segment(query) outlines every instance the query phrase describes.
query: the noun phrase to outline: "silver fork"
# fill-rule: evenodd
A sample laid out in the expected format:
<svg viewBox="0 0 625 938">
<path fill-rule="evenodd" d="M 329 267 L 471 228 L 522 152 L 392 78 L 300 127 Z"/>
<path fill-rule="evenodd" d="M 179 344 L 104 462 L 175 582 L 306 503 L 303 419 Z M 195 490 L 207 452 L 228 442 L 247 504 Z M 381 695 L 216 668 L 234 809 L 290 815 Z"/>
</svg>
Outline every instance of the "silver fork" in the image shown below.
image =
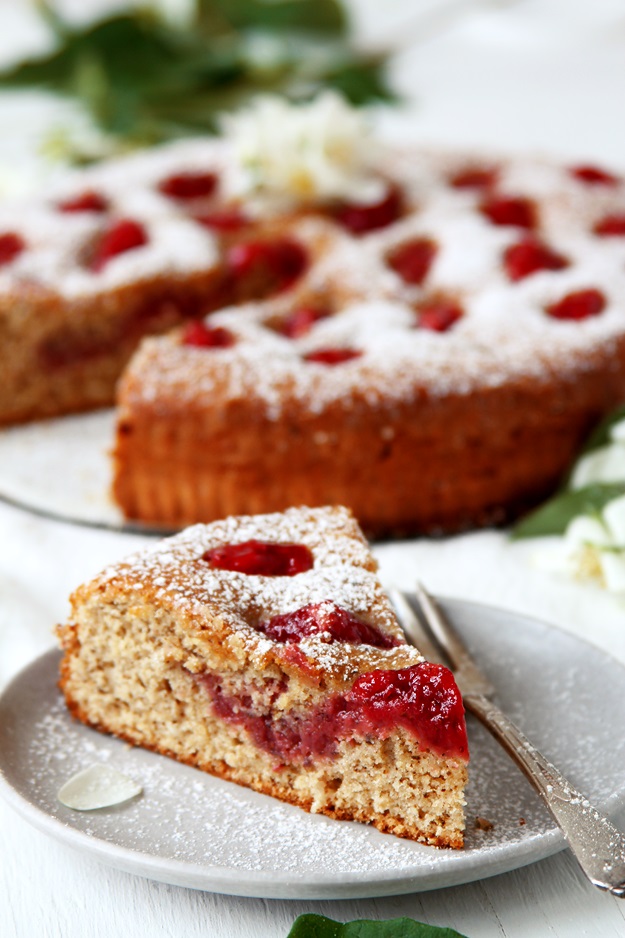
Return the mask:
<svg viewBox="0 0 625 938">
<path fill-rule="evenodd" d="M 391 590 L 389 596 L 409 642 L 417 646 L 426 657 L 440 661 L 442 651 L 453 671 L 467 710 L 475 715 L 509 754 L 539 794 L 560 828 L 581 868 L 593 885 L 620 898 L 625 898 L 625 834 L 619 830 L 588 801 L 532 744 L 512 721 L 490 699 L 495 690 L 473 660 L 456 632 L 435 601 L 420 583 L 415 591 L 423 618 L 422 624 L 402 592 Z"/>
</svg>

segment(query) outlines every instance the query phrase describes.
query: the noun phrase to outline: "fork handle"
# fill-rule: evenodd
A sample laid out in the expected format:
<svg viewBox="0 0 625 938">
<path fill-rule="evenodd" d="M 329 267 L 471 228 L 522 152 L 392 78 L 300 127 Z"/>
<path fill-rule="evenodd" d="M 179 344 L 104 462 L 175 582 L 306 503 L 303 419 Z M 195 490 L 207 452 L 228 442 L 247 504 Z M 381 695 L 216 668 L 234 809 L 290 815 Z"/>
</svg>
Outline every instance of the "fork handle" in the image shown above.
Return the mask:
<svg viewBox="0 0 625 938">
<path fill-rule="evenodd" d="M 479 694 L 467 694 L 464 698 L 465 707 L 476 716 L 506 750 L 542 798 L 565 837 L 583 872 L 594 885 L 620 898 L 625 898 L 625 836 L 564 778 L 562 774 L 539 753 L 514 723 L 490 700 Z"/>
</svg>

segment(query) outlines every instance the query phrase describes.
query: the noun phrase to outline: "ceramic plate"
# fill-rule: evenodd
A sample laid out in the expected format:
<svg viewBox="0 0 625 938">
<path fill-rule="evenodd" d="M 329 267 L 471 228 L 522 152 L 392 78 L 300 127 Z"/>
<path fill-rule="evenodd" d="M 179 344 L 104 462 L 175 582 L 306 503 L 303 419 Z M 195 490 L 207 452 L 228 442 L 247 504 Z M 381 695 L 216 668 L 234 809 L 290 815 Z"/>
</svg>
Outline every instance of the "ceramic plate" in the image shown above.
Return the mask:
<svg viewBox="0 0 625 938">
<path fill-rule="evenodd" d="M 471 779 L 467 793 L 467 843 L 463 851 L 437 850 L 380 833 L 367 826 L 315 816 L 162 757 L 99 734 L 73 721 L 65 710 L 56 686 L 59 653 L 51 650 L 16 677 L 0 699 L 0 791 L 26 819 L 45 832 L 120 869 L 168 883 L 236 895 L 275 898 L 357 898 L 407 893 L 464 883 L 523 866 L 561 850 L 565 842 L 526 780 L 480 726 L 470 721 Z M 625 668 L 605 653 L 563 631 L 520 615 L 459 601 L 446 601 L 443 605 L 497 687 L 500 703 L 528 735 L 579 789 L 614 816 L 625 808 L 625 735 L 622 731 Z M 109 763 L 142 784 L 144 794 L 123 805 L 88 813 L 75 812 L 57 803 L 56 792 L 71 775 L 94 762 Z M 492 827 L 480 830 L 475 818 L 485 819 Z"/>
<path fill-rule="evenodd" d="M 0 429 L 0 499 L 44 516 L 86 526 L 141 533 L 168 534 L 171 530 L 127 521 L 111 497 L 112 470 L 111 455 L 115 433 L 115 410 L 105 410 Z"/>
</svg>

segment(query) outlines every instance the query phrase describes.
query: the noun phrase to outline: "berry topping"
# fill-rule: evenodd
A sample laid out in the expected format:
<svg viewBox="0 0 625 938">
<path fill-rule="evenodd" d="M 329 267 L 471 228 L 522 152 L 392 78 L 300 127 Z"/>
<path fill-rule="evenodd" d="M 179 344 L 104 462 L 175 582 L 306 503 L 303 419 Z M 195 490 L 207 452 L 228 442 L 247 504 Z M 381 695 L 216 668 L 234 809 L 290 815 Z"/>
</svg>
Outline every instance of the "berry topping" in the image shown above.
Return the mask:
<svg viewBox="0 0 625 938">
<path fill-rule="evenodd" d="M 10 263 L 20 255 L 25 248 L 25 243 L 21 236 L 13 232 L 7 232 L 0 235 L 0 267 Z"/>
<path fill-rule="evenodd" d="M 91 269 L 96 272 L 102 270 L 109 261 L 118 255 L 135 249 L 147 244 L 148 240 L 144 227 L 139 223 L 130 219 L 120 219 L 112 224 L 103 234 L 91 260 Z"/>
<path fill-rule="evenodd" d="M 210 696 L 213 710 L 227 721 L 246 729 L 256 745 L 285 762 L 310 760 L 311 756 L 331 758 L 336 754 L 337 741 L 354 737 L 385 738 L 396 726 L 401 726 L 417 739 L 423 748 L 464 760 L 468 760 L 468 747 L 462 699 L 451 671 L 439 665 L 424 662 L 399 670 L 378 670 L 361 675 L 348 692 L 331 697 L 321 706 L 313 707 L 301 715 L 286 711 L 275 719 L 255 708 L 252 693 L 228 694 L 215 674 L 205 674 L 199 680 Z M 308 661 L 297 645 L 289 644 L 284 649 L 282 658 L 306 672 Z M 277 682 L 272 694 L 274 700 L 286 688 Z"/>
<path fill-rule="evenodd" d="M 213 231 L 224 232 L 237 231 L 244 227 L 248 224 L 248 220 L 241 210 L 236 208 L 223 208 L 197 216 L 195 219 L 197 223 Z"/>
<path fill-rule="evenodd" d="M 328 316 L 329 310 L 310 307 L 299 307 L 294 310 L 281 322 L 279 330 L 285 336 L 292 339 L 296 339 L 309 333 L 315 323 L 319 320 Z"/>
<path fill-rule="evenodd" d="M 353 645 L 365 644 L 380 648 L 391 648 L 400 644 L 399 640 L 392 636 L 384 634 L 372 626 L 362 621 L 348 611 L 330 601 L 308 605 L 289 613 L 275 616 L 268 621 L 259 625 L 258 629 L 274 640 L 285 643 L 296 643 L 309 636 L 326 633 L 335 641 L 343 641 Z"/>
<path fill-rule="evenodd" d="M 593 230 L 595 234 L 602 237 L 625 236 L 625 213 L 621 214 L 610 214 L 605 216 L 595 224 Z"/>
<path fill-rule="evenodd" d="M 334 366 L 362 356 L 362 352 L 358 350 L 349 348 L 323 348 L 314 351 L 304 356 L 305 361 L 317 363 L 329 366 Z"/>
<path fill-rule="evenodd" d="M 161 181 L 158 186 L 159 191 L 168 197 L 180 200 L 191 200 L 211 196 L 215 190 L 218 180 L 216 174 L 208 172 L 202 173 L 187 172 L 173 175 Z"/>
<path fill-rule="evenodd" d="M 616 185 L 619 181 L 617 177 L 610 173 L 598 167 L 591 165 L 581 165 L 570 169 L 570 174 L 575 178 L 588 185 Z"/>
<path fill-rule="evenodd" d="M 535 204 L 529 199 L 524 197 L 504 196 L 493 196 L 483 201 L 480 206 L 481 213 L 493 223 L 498 226 L 514 226 L 529 229 L 535 228 L 537 224 L 537 212 Z"/>
<path fill-rule="evenodd" d="M 59 202 L 57 206 L 58 210 L 64 213 L 80 213 L 84 212 L 103 213 L 107 211 L 109 206 L 108 202 L 102 195 L 97 192 L 92 190 L 88 190 L 72 198 Z"/>
<path fill-rule="evenodd" d="M 278 292 L 291 286 L 304 272 L 308 263 L 307 253 L 299 242 L 286 238 L 267 241 L 250 241 L 237 244 L 231 247 L 226 256 L 227 267 L 235 279 L 245 281 L 247 288 L 253 291 L 257 285 L 260 292 Z"/>
<path fill-rule="evenodd" d="M 516 282 L 530 275 L 542 270 L 560 270 L 565 268 L 570 264 L 566 258 L 536 239 L 532 238 L 526 238 L 521 241 L 507 248 L 503 257 L 503 264 L 508 277 L 511 281 Z"/>
<path fill-rule="evenodd" d="M 206 348 L 225 348 L 233 346 L 236 341 L 235 337 L 227 328 L 218 326 L 212 327 L 208 326 L 203 320 L 195 320 L 186 324 L 182 333 L 182 345 Z"/>
<path fill-rule="evenodd" d="M 397 187 L 391 186 L 385 196 L 377 202 L 369 204 L 349 203 L 343 203 L 334 210 L 334 217 L 339 223 L 353 234 L 358 235 L 385 227 L 397 220 L 401 216 L 403 209 L 403 201 L 401 193 Z"/>
<path fill-rule="evenodd" d="M 462 308 L 457 302 L 441 300 L 429 302 L 418 307 L 418 327 L 437 332 L 447 332 L 464 314 Z"/>
<path fill-rule="evenodd" d="M 495 185 L 498 175 L 498 169 L 491 167 L 471 166 L 457 172 L 450 177 L 449 182 L 452 187 L 459 189 L 488 189 Z"/>
<path fill-rule="evenodd" d="M 421 738 L 438 751 L 455 752 L 466 758 L 468 751 L 462 699 L 451 672 L 443 666 L 427 662 L 421 663 L 401 670 L 377 670 L 359 677 L 346 697 L 347 704 L 359 712 L 359 729 L 367 725 L 379 732 L 385 728 L 401 725 Z"/>
<path fill-rule="evenodd" d="M 569 293 L 557 302 L 546 307 L 546 313 L 551 317 L 562 320 L 582 320 L 600 314 L 604 309 L 607 302 L 603 293 L 597 289 L 592 288 Z"/>
<path fill-rule="evenodd" d="M 425 279 L 435 258 L 438 249 L 435 242 L 427 238 L 417 238 L 404 243 L 393 249 L 387 257 L 387 264 L 407 283 L 413 285 L 421 285 Z"/>
<path fill-rule="evenodd" d="M 232 544 L 206 551 L 201 558 L 206 561 L 214 568 L 235 571 L 251 575 L 276 576 L 292 576 L 308 571 L 313 567 L 314 559 L 310 550 L 304 545 L 287 543 L 283 544 L 261 542 L 256 539 L 238 544 Z"/>
</svg>

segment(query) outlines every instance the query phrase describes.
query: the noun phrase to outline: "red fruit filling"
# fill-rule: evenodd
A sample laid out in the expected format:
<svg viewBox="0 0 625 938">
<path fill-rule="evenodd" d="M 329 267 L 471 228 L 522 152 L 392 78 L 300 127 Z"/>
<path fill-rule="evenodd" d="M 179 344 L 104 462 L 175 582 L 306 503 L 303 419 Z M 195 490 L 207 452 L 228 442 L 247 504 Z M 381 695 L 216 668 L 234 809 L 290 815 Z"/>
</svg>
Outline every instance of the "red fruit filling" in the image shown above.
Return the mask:
<svg viewBox="0 0 625 938">
<path fill-rule="evenodd" d="M 323 348 L 314 351 L 304 356 L 305 361 L 332 366 L 338 365 L 361 356 L 362 352 L 358 350 L 349 348 Z"/>
<path fill-rule="evenodd" d="M 514 226 L 529 229 L 535 228 L 537 224 L 537 210 L 533 201 L 525 197 L 503 196 L 493 196 L 483 201 L 480 206 L 481 213 L 493 223 L 498 226 Z"/>
<path fill-rule="evenodd" d="M 400 190 L 392 185 L 385 196 L 377 202 L 369 204 L 349 203 L 343 203 L 335 209 L 333 214 L 337 222 L 354 234 L 359 235 L 388 226 L 399 218 L 403 211 L 403 199 Z"/>
<path fill-rule="evenodd" d="M 389 648 L 397 646 L 401 642 L 393 636 L 384 634 L 374 627 L 362 621 L 348 611 L 330 601 L 308 605 L 289 613 L 275 616 L 266 622 L 258 624 L 257 628 L 269 637 L 279 642 L 288 643 L 296 643 L 309 636 L 326 633 L 334 640 L 356 645 L 365 644 L 380 648 Z"/>
<path fill-rule="evenodd" d="M 570 174 L 575 178 L 589 185 L 614 185 L 618 184 L 619 180 L 616 176 L 598 167 L 591 165 L 581 165 L 570 169 Z"/>
<path fill-rule="evenodd" d="M 377 670 L 359 677 L 348 693 L 332 696 L 326 703 L 303 714 L 288 714 L 274 717 L 269 713 L 259 713 L 251 702 L 251 694 L 226 694 L 216 676 L 206 675 L 201 681 L 209 691 L 215 713 L 224 720 L 245 728 L 256 745 L 284 762 L 311 762 L 314 758 L 335 756 L 338 740 L 356 737 L 386 738 L 396 727 L 402 727 L 416 739 L 423 750 L 431 750 L 443 756 L 468 760 L 468 747 L 462 699 L 451 672 L 440 665 L 423 662 L 401 670 Z M 280 691 L 276 688 L 273 699 Z"/>
<path fill-rule="evenodd" d="M 116 222 L 104 232 L 94 252 L 91 262 L 91 269 L 97 272 L 103 269 L 109 261 L 120 254 L 133 250 L 147 244 L 148 240 L 147 234 L 142 224 L 130 219 L 121 219 Z"/>
<path fill-rule="evenodd" d="M 418 327 L 432 331 L 441 332 L 447 332 L 464 314 L 462 307 L 458 304 L 452 301 L 438 301 L 425 304 L 418 309 Z"/>
<path fill-rule="evenodd" d="M 596 223 L 593 230 L 596 235 L 604 237 L 621 236 L 625 236 L 625 214 L 611 214 L 606 216 Z"/>
<path fill-rule="evenodd" d="M 459 171 L 452 175 L 449 180 L 451 186 L 458 189 L 487 189 L 493 187 L 497 181 L 498 170 L 492 167 L 471 166 Z"/>
<path fill-rule="evenodd" d="M 567 267 L 569 263 L 566 258 L 536 239 L 532 238 L 527 238 L 509 247 L 504 252 L 503 261 L 504 267 L 509 279 L 514 282 L 518 281 L 541 270 L 559 270 Z"/>
<path fill-rule="evenodd" d="M 414 285 L 421 285 L 425 279 L 435 258 L 438 249 L 435 242 L 427 238 L 416 238 L 401 245 L 391 251 L 387 258 L 387 263 L 406 283 Z"/>
<path fill-rule="evenodd" d="M 305 545 L 286 543 L 269 543 L 256 540 L 251 540 L 238 544 L 231 544 L 206 551 L 201 557 L 214 568 L 240 572 L 250 575 L 277 576 L 292 576 L 308 571 L 313 567 L 314 561 L 312 553 Z"/>
<path fill-rule="evenodd" d="M 256 241 L 242 242 L 231 247 L 226 256 L 226 265 L 231 275 L 237 280 L 243 280 L 248 289 L 254 291 L 256 286 L 261 291 L 279 292 L 291 286 L 304 272 L 308 264 L 308 256 L 306 250 L 296 241 L 286 238 L 269 241 Z"/>
<path fill-rule="evenodd" d="M 24 241 L 21 236 L 13 232 L 0 234 L 0 267 L 8 264 L 18 257 L 22 253 L 26 246 Z"/>
<path fill-rule="evenodd" d="M 288 338 L 296 339 L 309 333 L 315 323 L 319 320 L 328 316 L 329 312 L 328 310 L 309 307 L 301 307 L 296 309 L 285 318 L 280 324 L 279 331 Z"/>
<path fill-rule="evenodd" d="M 109 206 L 108 202 L 102 195 L 97 192 L 92 190 L 88 190 L 72 198 L 60 202 L 57 206 L 58 210 L 64 213 L 79 213 L 86 212 L 103 213 L 107 211 Z"/>
<path fill-rule="evenodd" d="M 582 320 L 600 314 L 605 308 L 607 301 L 604 294 L 598 289 L 592 288 L 569 293 L 557 302 L 546 307 L 546 311 L 549 316 L 562 320 Z"/>
<path fill-rule="evenodd" d="M 211 230 L 221 232 L 228 232 L 240 230 L 248 224 L 248 220 L 244 214 L 238 209 L 233 208 L 229 209 L 224 209 L 212 211 L 195 217 L 197 223 Z"/>
<path fill-rule="evenodd" d="M 158 186 L 159 191 L 168 197 L 180 200 L 191 200 L 211 196 L 216 188 L 218 180 L 217 175 L 210 172 L 198 173 L 188 172 L 172 175 L 161 181 Z"/>
<path fill-rule="evenodd" d="M 217 326 L 211 327 L 201 320 L 195 320 L 186 324 L 182 333 L 182 344 L 190 346 L 209 348 L 225 348 L 233 346 L 236 341 L 235 337 L 227 328 Z"/>
</svg>

